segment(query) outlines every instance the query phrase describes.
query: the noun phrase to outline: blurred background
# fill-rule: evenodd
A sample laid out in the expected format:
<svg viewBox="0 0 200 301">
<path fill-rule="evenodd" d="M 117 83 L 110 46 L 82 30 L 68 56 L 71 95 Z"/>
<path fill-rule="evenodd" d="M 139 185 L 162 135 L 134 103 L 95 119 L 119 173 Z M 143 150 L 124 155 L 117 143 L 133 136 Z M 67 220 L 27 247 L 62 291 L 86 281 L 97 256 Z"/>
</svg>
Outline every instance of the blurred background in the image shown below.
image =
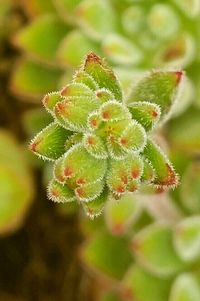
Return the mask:
<svg viewBox="0 0 200 301">
<path fill-rule="evenodd" d="M 55 301 L 200 301 L 200 86 L 200 0 L 48 0 L 0 0 L 0 301 Z M 134 84 L 150 69 L 184 69 L 187 75 L 179 101 L 175 107 L 171 120 L 160 130 L 155 133 L 155 138 L 169 155 L 181 179 L 179 187 L 173 191 L 156 194 L 126 196 L 118 206 L 111 202 L 106 206 L 104 214 L 93 221 L 88 220 L 84 213 L 74 204 L 54 204 L 46 197 L 46 187 L 52 175 L 52 165 L 36 158 L 28 149 L 28 143 L 38 131 L 51 122 L 51 118 L 42 107 L 41 100 L 46 93 L 60 89 L 69 81 L 74 71 L 81 63 L 85 55 L 92 51 L 105 57 L 121 81 L 126 97 Z"/>
</svg>

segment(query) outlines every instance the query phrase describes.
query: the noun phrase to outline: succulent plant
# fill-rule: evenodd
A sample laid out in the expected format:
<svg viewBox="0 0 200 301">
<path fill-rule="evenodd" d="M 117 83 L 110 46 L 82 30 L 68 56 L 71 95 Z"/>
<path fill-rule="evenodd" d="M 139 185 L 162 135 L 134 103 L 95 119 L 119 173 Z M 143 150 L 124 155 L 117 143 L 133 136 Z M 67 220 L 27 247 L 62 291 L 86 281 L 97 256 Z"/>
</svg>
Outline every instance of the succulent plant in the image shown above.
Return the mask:
<svg viewBox="0 0 200 301">
<path fill-rule="evenodd" d="M 161 191 L 177 186 L 178 178 L 169 160 L 151 138 L 151 132 L 157 124 L 164 122 L 170 113 L 170 109 L 176 99 L 183 76 L 183 71 L 155 71 L 144 77 L 133 89 L 127 100 L 124 99 L 120 85 L 116 77 L 105 61 L 92 52 L 86 56 L 85 62 L 75 74 L 72 81 L 60 91 L 47 94 L 43 99 L 43 103 L 48 112 L 54 117 L 53 121 L 32 140 L 30 147 L 32 151 L 44 159 L 54 161 L 54 169 L 53 178 L 48 188 L 48 194 L 51 199 L 57 202 L 67 202 L 76 200 L 81 203 L 90 216 L 98 215 L 101 211 L 110 194 L 119 199 L 126 191 L 133 192 L 148 186 L 155 190 Z"/>
</svg>

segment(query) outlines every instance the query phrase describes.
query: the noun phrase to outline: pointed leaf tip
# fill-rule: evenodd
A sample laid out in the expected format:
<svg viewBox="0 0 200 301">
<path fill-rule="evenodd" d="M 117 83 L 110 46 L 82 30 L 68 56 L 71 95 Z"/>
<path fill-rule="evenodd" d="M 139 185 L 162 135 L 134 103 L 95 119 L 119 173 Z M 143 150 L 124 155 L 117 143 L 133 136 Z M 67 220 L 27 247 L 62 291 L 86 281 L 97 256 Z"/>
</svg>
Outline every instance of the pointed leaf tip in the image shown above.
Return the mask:
<svg viewBox="0 0 200 301">
<path fill-rule="evenodd" d="M 175 72 L 176 76 L 177 79 L 176 80 L 177 85 L 180 83 L 183 78 L 184 72 L 182 71 L 177 71 Z"/>
<path fill-rule="evenodd" d="M 112 69 L 108 66 L 106 62 L 99 57 L 94 53 L 90 53 L 86 58 L 83 68 L 85 72 L 89 74 L 94 80 L 96 82 L 100 89 L 103 88 L 110 91 L 114 96 L 116 100 L 121 102 L 122 100 L 122 93 L 120 85 Z"/>
<path fill-rule="evenodd" d="M 49 160 L 54 160 L 59 158 L 65 151 L 65 142 L 68 137 L 71 133 L 53 122 L 45 128 L 39 133 L 36 136 L 32 141 L 30 145 L 30 149 L 39 156 L 40 156 L 44 159 Z"/>
<path fill-rule="evenodd" d="M 165 121 L 169 115 L 170 112 L 172 112 L 171 108 L 177 99 L 180 86 L 180 83 L 182 80 L 184 72 L 182 71 L 154 71 L 140 80 L 132 90 L 128 98 L 127 106 L 131 106 L 134 102 L 138 103 L 147 101 L 150 103 L 155 104 L 159 106 L 161 111 L 161 121 Z"/>
<path fill-rule="evenodd" d="M 102 64 L 102 59 L 97 55 L 93 52 L 90 53 L 86 56 L 85 65 L 90 62 L 95 62 L 99 64 Z"/>
</svg>

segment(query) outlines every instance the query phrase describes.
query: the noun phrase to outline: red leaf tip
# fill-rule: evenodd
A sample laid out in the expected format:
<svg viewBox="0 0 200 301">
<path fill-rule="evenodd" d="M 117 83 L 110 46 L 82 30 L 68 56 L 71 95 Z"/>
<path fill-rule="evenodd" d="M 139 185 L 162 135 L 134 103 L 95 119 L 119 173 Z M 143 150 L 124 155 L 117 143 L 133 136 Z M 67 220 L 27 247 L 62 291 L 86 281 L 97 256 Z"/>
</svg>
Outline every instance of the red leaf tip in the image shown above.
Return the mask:
<svg viewBox="0 0 200 301">
<path fill-rule="evenodd" d="M 66 86 L 67 87 L 62 88 L 60 92 L 60 95 L 63 96 L 68 96 L 66 95 L 70 94 L 70 87 Z"/>
<path fill-rule="evenodd" d="M 135 179 L 139 177 L 139 170 L 135 169 L 134 168 L 131 172 L 131 175 L 133 179 Z"/>
<path fill-rule="evenodd" d="M 156 112 L 155 110 L 151 112 L 152 117 L 155 118 L 158 116 L 158 112 Z"/>
<path fill-rule="evenodd" d="M 120 140 L 120 143 L 123 145 L 127 145 L 128 142 L 126 138 L 122 137 Z"/>
<path fill-rule="evenodd" d="M 37 146 L 39 145 L 40 141 L 40 140 L 36 141 L 35 141 L 30 144 L 30 150 L 34 152 L 37 152 Z"/>
<path fill-rule="evenodd" d="M 183 76 L 183 71 L 177 71 L 175 72 L 176 76 L 176 84 L 178 85 L 180 82 Z"/>
<path fill-rule="evenodd" d="M 97 120 L 95 119 L 91 119 L 90 121 L 90 125 L 95 128 L 96 126 L 97 128 Z"/>
<path fill-rule="evenodd" d="M 64 170 L 64 173 L 65 177 L 69 177 L 72 176 L 73 171 L 72 170 L 70 167 L 66 167 Z"/>
<path fill-rule="evenodd" d="M 103 119 L 108 120 L 110 117 L 110 113 L 107 111 L 103 111 L 102 114 Z"/>
<path fill-rule="evenodd" d="M 87 138 L 87 143 L 90 145 L 94 145 L 95 144 L 95 140 L 94 137 L 90 136 Z"/>
<path fill-rule="evenodd" d="M 92 52 L 88 54 L 86 58 L 86 64 L 90 62 L 94 62 L 100 64 L 102 63 L 101 58 L 98 56 L 93 52 Z"/>
</svg>

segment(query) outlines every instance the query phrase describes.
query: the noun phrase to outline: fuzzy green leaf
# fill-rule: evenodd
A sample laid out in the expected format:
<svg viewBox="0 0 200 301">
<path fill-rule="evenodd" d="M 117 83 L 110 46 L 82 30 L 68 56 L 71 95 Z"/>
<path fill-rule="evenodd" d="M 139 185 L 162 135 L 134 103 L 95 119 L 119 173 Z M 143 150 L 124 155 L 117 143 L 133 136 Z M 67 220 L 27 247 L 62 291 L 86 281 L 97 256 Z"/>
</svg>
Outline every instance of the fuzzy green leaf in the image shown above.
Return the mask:
<svg viewBox="0 0 200 301">
<path fill-rule="evenodd" d="M 72 98 L 79 97 L 83 98 L 83 97 L 87 98 L 91 98 L 95 97 L 94 93 L 93 92 L 89 87 L 82 83 L 78 83 L 74 82 L 70 84 L 69 84 L 65 87 L 62 89 L 61 94 L 64 97 L 69 98 L 74 97 Z"/>
<path fill-rule="evenodd" d="M 108 190 L 106 187 L 104 190 L 98 197 L 91 201 L 82 203 L 83 208 L 87 215 L 88 216 L 92 219 L 98 216 L 102 213 L 103 209 L 104 209 L 105 203 L 108 197 Z"/>
<path fill-rule="evenodd" d="M 59 92 L 54 92 L 46 94 L 42 100 L 42 102 L 45 107 L 47 111 L 53 115 L 54 115 L 54 108 L 57 103 L 62 101 L 64 99 L 60 94 Z"/>
<path fill-rule="evenodd" d="M 176 99 L 180 84 L 183 76 L 183 72 L 179 71 L 158 71 L 154 72 L 140 80 L 133 89 L 129 96 L 127 105 L 134 102 L 142 102 L 147 101 L 151 103 L 156 104 L 160 107 L 162 119 L 166 117 L 164 116 L 170 111 L 171 107 Z"/>
<path fill-rule="evenodd" d="M 149 140 L 146 145 L 144 149 L 143 153 L 146 158 L 151 164 L 155 172 L 155 178 L 153 182 L 156 185 L 164 188 L 165 189 L 169 187 L 173 187 L 177 185 L 178 183 L 178 178 L 172 166 L 169 161 L 166 157 L 162 152 L 158 146 L 151 141 Z"/>
<path fill-rule="evenodd" d="M 89 53 L 91 54 L 87 55 L 86 60 L 84 66 L 84 70 L 90 75 L 91 75 L 100 88 L 105 88 L 111 91 L 115 97 L 115 99 L 121 102 L 122 100 L 122 93 L 121 88 L 116 77 L 113 72 L 107 65 L 107 64 L 96 55 L 93 53 Z"/>
<path fill-rule="evenodd" d="M 155 172 L 151 163 L 147 160 L 143 160 L 143 172 L 141 180 L 142 178 L 142 182 L 147 183 L 152 183 L 155 177 Z"/>
<path fill-rule="evenodd" d="M 52 180 L 49 185 L 48 188 L 48 194 L 49 198 L 55 202 L 61 203 L 70 202 L 75 200 L 75 196 L 72 190 L 65 184 L 64 185 L 60 183 L 55 180 Z"/>
<path fill-rule="evenodd" d="M 133 189 L 132 180 L 134 181 L 134 185 L 136 180 L 137 183 L 143 172 L 143 163 L 140 157 L 135 155 L 130 155 L 126 157 L 125 161 L 123 160 L 110 160 L 110 162 L 107 175 L 107 184 L 111 191 L 118 195 L 122 194 L 127 190 L 132 192 L 134 191 Z M 137 185 L 133 186 L 137 188 Z"/>
<path fill-rule="evenodd" d="M 88 115 L 94 110 L 98 107 L 98 103 L 96 102 L 92 99 L 87 97 L 81 96 L 71 99 L 69 98 L 57 103 L 54 109 L 54 112 L 56 117 L 61 124 L 62 125 L 67 128 L 80 132 L 84 132 L 86 127 L 87 127 L 87 123 Z"/>
<path fill-rule="evenodd" d="M 98 86 L 97 84 L 94 80 L 89 74 L 82 70 L 78 70 L 75 74 L 73 78 L 73 82 L 76 83 L 80 83 L 85 85 L 91 89 L 93 91 L 94 91 L 98 90 Z"/>
<path fill-rule="evenodd" d="M 144 129 L 140 124 L 135 121 L 132 120 L 129 124 L 124 130 L 121 135 L 119 139 L 120 146 L 128 153 L 135 151 L 133 152 L 139 152 L 143 150 L 145 146 L 146 142 L 146 134 Z"/>
<path fill-rule="evenodd" d="M 153 103 L 145 102 L 135 102 L 128 104 L 129 106 L 129 111 L 131 112 L 133 119 L 137 120 L 145 129 L 147 131 L 149 131 L 153 129 L 156 124 L 159 120 L 161 112 L 160 111 L 160 107 L 157 105 Z"/>
<path fill-rule="evenodd" d="M 106 159 L 108 156 L 106 146 L 102 139 L 94 134 L 89 133 L 84 135 L 83 142 L 84 146 L 89 153 L 93 156 L 98 159 Z"/>
<path fill-rule="evenodd" d="M 90 155 L 81 144 L 77 145 L 76 145 L 69 150 L 65 155 L 63 159 L 62 173 L 65 178 L 71 178 L 79 184 L 87 184 L 92 182 L 93 183 L 99 180 L 103 179 L 104 176 L 106 171 L 107 165 L 107 164 L 106 160 L 99 160 Z"/>
<path fill-rule="evenodd" d="M 82 184 L 81 182 L 81 185 L 75 189 L 75 193 L 78 200 L 80 201 L 87 202 L 95 200 L 96 198 L 100 196 L 100 195 L 103 190 L 104 184 L 105 183 L 101 180 L 98 181 L 86 184 Z"/>
<path fill-rule="evenodd" d="M 56 123 L 52 123 L 49 125 L 38 134 L 32 141 L 30 145 L 30 149 L 36 154 L 40 156 L 44 159 L 51 160 L 55 160 L 59 158 L 65 151 L 65 144 L 66 140 L 71 133 L 63 128 L 59 126 Z"/>
<path fill-rule="evenodd" d="M 127 119 L 131 119 L 131 115 L 126 107 L 121 104 L 120 103 L 113 100 L 111 100 L 101 105 L 100 109 L 100 115 L 103 121 L 117 121 Z"/>
</svg>

